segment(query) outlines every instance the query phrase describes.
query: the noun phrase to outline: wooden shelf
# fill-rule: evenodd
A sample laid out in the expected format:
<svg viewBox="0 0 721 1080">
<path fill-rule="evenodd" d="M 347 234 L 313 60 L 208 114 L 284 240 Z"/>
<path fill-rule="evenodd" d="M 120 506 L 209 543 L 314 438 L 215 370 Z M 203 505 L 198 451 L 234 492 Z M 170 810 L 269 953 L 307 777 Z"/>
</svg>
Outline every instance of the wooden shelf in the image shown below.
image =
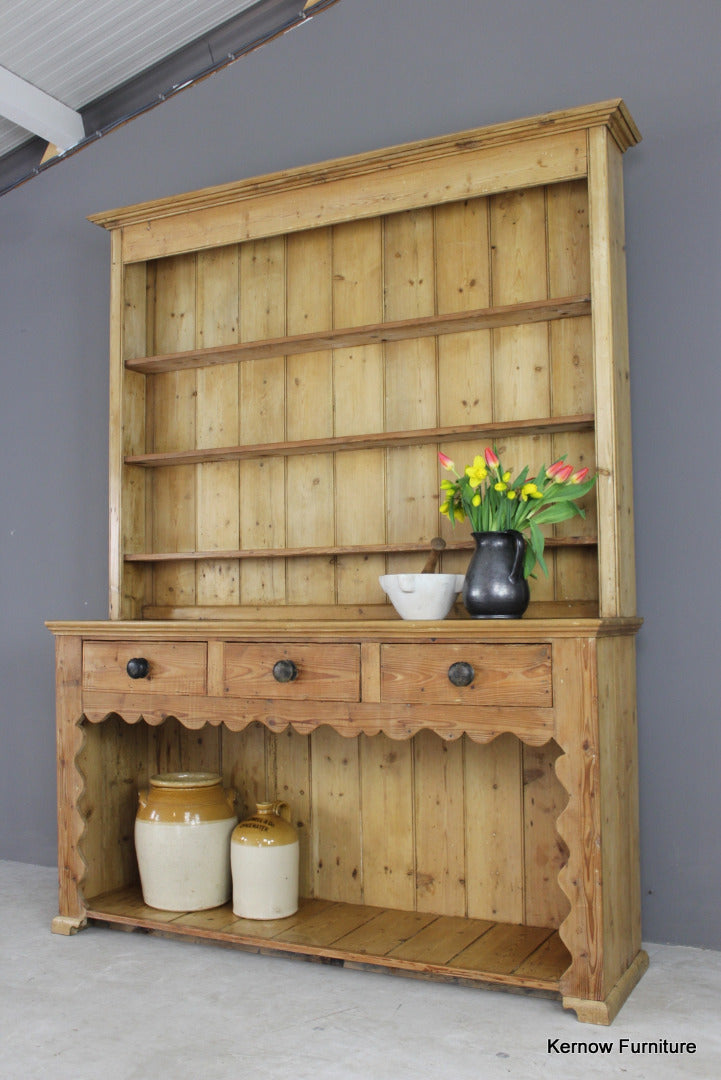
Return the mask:
<svg viewBox="0 0 721 1080">
<path fill-rule="evenodd" d="M 583 295 L 550 300 L 540 300 L 480 309 L 334 329 L 185 351 L 126 360 L 125 366 L 130 370 L 150 374 L 206 367 L 288 355 L 293 355 L 472 331 L 584 316 L 591 313 L 590 297 Z"/>
<path fill-rule="evenodd" d="M 129 563 L 166 563 L 182 561 L 193 561 L 235 559 L 322 557 L 356 555 L 389 554 L 409 552 L 429 552 L 429 542 L 307 547 L 293 547 L 199 551 L 126 553 L 123 559 Z M 547 537 L 545 543 L 545 548 L 594 547 L 597 543 L 597 536 L 570 536 L 566 537 Z M 447 543 L 445 552 L 473 550 L 473 540 Z"/>
<path fill-rule="evenodd" d="M 594 429 L 594 414 L 580 414 L 570 416 L 550 417 L 513 421 L 364 434 L 213 448 L 157 452 L 125 456 L 125 464 L 152 467 L 292 456 L 306 454 L 413 446 L 442 441 L 463 441 L 512 435 L 531 435 L 589 431 Z"/>
<path fill-rule="evenodd" d="M 313 899 L 302 900 L 297 914 L 283 919 L 264 921 L 241 919 L 234 915 L 230 904 L 200 912 L 167 912 L 145 906 L 138 886 L 105 894 L 88 901 L 88 918 L 100 921 L 230 944 L 248 950 L 306 957 L 321 957 L 349 967 L 377 966 L 423 977 L 445 977 L 463 982 L 496 984 L 557 994 L 560 978 L 571 962 L 570 955 L 555 929 L 535 927 Z"/>
</svg>

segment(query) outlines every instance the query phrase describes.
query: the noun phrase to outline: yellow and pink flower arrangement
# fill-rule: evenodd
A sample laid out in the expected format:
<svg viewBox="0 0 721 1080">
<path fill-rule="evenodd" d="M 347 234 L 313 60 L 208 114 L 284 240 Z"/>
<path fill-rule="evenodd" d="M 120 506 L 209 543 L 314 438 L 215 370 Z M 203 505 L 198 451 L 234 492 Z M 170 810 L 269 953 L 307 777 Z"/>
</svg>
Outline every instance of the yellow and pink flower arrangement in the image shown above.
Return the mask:
<svg viewBox="0 0 721 1080">
<path fill-rule="evenodd" d="M 441 482 L 442 501 L 440 510 L 453 524 L 468 519 L 473 533 L 517 531 L 526 537 L 524 577 L 534 576 L 533 571 L 537 562 L 547 576 L 548 572 L 543 556 L 545 540 L 539 526 L 564 521 L 575 515 L 585 517 L 585 511 L 575 503 L 592 489 L 596 478 L 589 476 L 589 468 L 576 469 L 565 461 L 565 455 L 546 468 L 543 464 L 534 477 L 529 477 L 529 467 L 525 466 L 512 480 L 512 470 L 505 469 L 495 449 L 486 446 L 483 456 L 479 455 L 459 474 L 454 463 L 446 454 L 439 452 L 439 460 L 444 469 L 454 474 L 455 480 L 446 479 Z"/>
</svg>

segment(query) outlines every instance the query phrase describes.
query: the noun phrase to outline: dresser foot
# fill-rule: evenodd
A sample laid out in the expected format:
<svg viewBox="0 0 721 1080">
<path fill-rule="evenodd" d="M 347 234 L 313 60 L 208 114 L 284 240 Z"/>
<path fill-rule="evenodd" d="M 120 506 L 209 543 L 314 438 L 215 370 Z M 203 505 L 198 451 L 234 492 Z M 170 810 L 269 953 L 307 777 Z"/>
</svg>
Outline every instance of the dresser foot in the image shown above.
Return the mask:
<svg viewBox="0 0 721 1080">
<path fill-rule="evenodd" d="M 50 930 L 54 933 L 66 936 L 73 935 L 87 926 L 87 919 L 84 915 L 78 916 L 69 916 L 57 915 L 52 921 Z"/>
<path fill-rule="evenodd" d="M 640 950 L 632 963 L 615 985 L 607 997 L 602 1001 L 563 996 L 562 1003 L 565 1008 L 575 1010 L 577 1019 L 581 1022 L 607 1026 L 611 1024 L 626 1000 L 648 967 L 649 963 L 648 955 L 644 950 Z"/>
</svg>

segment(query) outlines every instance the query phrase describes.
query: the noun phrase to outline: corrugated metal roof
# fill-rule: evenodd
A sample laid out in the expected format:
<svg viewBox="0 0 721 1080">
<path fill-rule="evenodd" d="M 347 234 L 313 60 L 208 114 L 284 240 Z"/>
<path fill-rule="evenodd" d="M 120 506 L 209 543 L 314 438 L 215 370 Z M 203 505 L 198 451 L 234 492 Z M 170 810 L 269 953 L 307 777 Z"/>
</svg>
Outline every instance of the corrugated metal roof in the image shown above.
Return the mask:
<svg viewBox="0 0 721 1080">
<path fill-rule="evenodd" d="M 107 93 L 262 0 L 91 0 L 0 0 L 0 65 L 74 109 L 78 109 Z M 0 156 L 23 144 L 32 134 L 0 117 Z M 208 67 L 221 59 L 208 55 Z"/>
</svg>

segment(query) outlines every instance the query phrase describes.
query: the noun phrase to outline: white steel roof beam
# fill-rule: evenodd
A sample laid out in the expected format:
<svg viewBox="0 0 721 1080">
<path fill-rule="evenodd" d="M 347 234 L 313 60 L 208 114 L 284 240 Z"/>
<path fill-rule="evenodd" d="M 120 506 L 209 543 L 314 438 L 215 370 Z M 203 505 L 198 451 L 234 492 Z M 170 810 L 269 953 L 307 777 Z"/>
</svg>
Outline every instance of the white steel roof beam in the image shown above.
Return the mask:
<svg viewBox="0 0 721 1080">
<path fill-rule="evenodd" d="M 85 135 L 82 117 L 79 113 L 0 65 L 0 115 L 58 147 L 60 151 L 67 150 L 82 140 Z"/>
</svg>

